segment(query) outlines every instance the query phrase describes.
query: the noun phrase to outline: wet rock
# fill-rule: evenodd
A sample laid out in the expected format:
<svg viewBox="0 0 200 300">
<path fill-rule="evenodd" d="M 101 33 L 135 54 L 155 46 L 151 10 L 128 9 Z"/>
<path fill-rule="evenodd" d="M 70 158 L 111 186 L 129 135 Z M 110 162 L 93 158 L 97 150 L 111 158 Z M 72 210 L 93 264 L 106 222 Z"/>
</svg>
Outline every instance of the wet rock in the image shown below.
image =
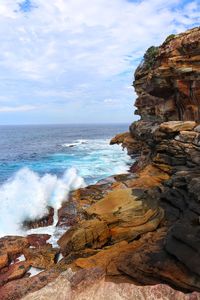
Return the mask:
<svg viewBox="0 0 200 300">
<path fill-rule="evenodd" d="M 28 235 L 27 238 L 30 245 L 30 246 L 37 247 L 43 246 L 46 245 L 47 241 L 49 240 L 51 236 L 47 234 L 30 234 L 32 235 Z"/>
<path fill-rule="evenodd" d="M 57 226 L 71 226 L 75 225 L 78 221 L 78 218 L 76 206 L 73 202 L 69 201 L 65 203 L 64 203 L 60 209 L 58 211 L 58 221 Z"/>
<path fill-rule="evenodd" d="M 46 215 L 40 219 L 36 220 L 25 221 L 23 224 L 24 227 L 30 229 L 41 227 L 49 226 L 53 224 L 54 213 L 54 209 L 52 207 L 48 207 L 48 211 L 47 215 Z"/>
</svg>

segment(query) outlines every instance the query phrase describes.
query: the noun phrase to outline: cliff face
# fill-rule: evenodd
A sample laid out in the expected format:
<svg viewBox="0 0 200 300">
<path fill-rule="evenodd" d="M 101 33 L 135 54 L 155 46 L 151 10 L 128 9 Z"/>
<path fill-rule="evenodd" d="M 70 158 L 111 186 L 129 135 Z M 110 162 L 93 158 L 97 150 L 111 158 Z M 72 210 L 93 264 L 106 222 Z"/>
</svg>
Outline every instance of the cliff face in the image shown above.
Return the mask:
<svg viewBox="0 0 200 300">
<path fill-rule="evenodd" d="M 160 153 L 154 160 L 158 162 L 162 158 L 165 153 L 166 141 L 169 143 L 168 148 L 176 148 L 176 153 L 173 151 L 170 153 L 170 149 L 166 149 L 171 155 L 170 160 L 173 160 L 172 155 L 176 155 L 175 164 L 179 164 L 177 160 L 187 160 L 188 164 L 196 164 L 192 161 L 198 158 L 198 140 L 198 129 L 193 133 L 183 133 L 179 134 L 181 131 L 194 129 L 195 123 L 189 128 L 181 122 L 192 121 L 197 123 L 200 122 L 200 28 L 195 28 L 184 33 L 175 36 L 170 35 L 160 47 L 150 47 L 145 54 L 142 63 L 136 68 L 134 86 L 138 97 L 135 102 L 136 109 L 135 113 L 141 117 L 139 121 L 133 123 L 130 127 L 130 131 L 125 137 L 121 136 L 121 142 L 117 135 L 110 143 L 122 142 L 123 146 L 127 148 L 129 153 L 139 155 L 145 160 Z M 180 127 L 175 129 L 177 123 L 169 123 L 165 126 L 160 126 L 161 122 L 180 121 Z M 187 147 L 186 153 L 182 148 L 184 147 L 179 147 L 181 142 L 190 143 L 190 147 Z M 169 130 L 163 128 L 167 126 L 175 127 Z M 190 135 L 190 141 L 186 140 L 186 136 Z M 173 142 L 177 147 L 170 144 Z M 174 132 L 169 134 L 170 130 Z M 159 143 L 159 147 L 155 146 Z M 174 139 L 171 138 L 173 134 Z"/>
<path fill-rule="evenodd" d="M 0 239 L 0 300 L 17 299 L 27 296 L 23 299 L 78 299 L 152 299 L 200 299 L 200 139 L 200 28 L 196 28 L 176 36 L 170 36 L 159 48 L 151 47 L 145 54 L 143 63 L 136 69 L 134 85 L 138 96 L 135 104 L 141 119 L 130 126 L 130 131 L 112 138 L 111 144 L 118 143 L 127 148 L 129 154 L 136 155 L 136 161 L 131 169 L 131 173 L 114 176 L 94 185 L 74 191 L 58 212 L 58 227 L 71 226 L 58 241 L 59 247 L 55 249 L 47 243 L 49 236 L 43 235 L 32 235 L 25 238 L 19 237 L 7 237 Z M 28 271 L 32 267 L 43 269 L 40 274 L 30 277 Z M 21 254 L 25 257 L 24 261 L 18 261 Z M 63 255 L 62 260 L 58 259 L 59 252 Z"/>
<path fill-rule="evenodd" d="M 196 28 L 175 36 L 171 36 L 159 47 L 152 47 L 148 49 L 141 64 L 135 72 L 135 80 L 133 84 L 138 96 L 135 103 L 137 108 L 136 113 L 140 115 L 141 119 L 130 126 L 130 132 L 119 135 L 112 139 L 111 143 L 122 143 L 123 147 L 127 147 L 129 153 L 137 155 L 136 162 L 132 168 L 133 172 L 140 174 L 151 165 L 169 176 L 168 180 L 163 180 L 162 184 L 155 189 L 149 188 L 146 193 L 158 201 L 158 205 L 164 209 L 164 220 L 158 227 L 165 228 L 164 238 L 155 243 L 158 248 L 154 251 L 150 250 L 151 246 L 144 246 L 130 257 L 124 255 L 124 262 L 127 258 L 127 263 L 120 264 L 122 270 L 135 278 L 140 278 L 141 282 L 152 282 L 151 276 L 155 277 L 166 280 L 176 286 L 183 287 L 182 283 L 175 281 L 174 272 L 179 273 L 179 278 L 183 278 L 182 269 L 186 276 L 183 283 L 192 284 L 192 289 L 199 290 L 200 270 L 200 223 L 199 219 L 200 213 L 199 199 L 200 187 L 200 117 L 199 113 L 200 107 L 200 28 Z M 130 143 L 126 143 L 128 136 Z M 155 238 L 158 233 L 153 233 Z"/>
<path fill-rule="evenodd" d="M 200 36 L 199 27 L 176 36 L 170 35 L 160 47 L 153 47 L 149 48 L 144 56 L 144 62 L 136 69 L 134 85 L 138 97 L 135 104 L 137 108 L 137 112 L 141 117 L 142 120 L 160 122 L 175 120 L 181 120 L 185 121 L 190 120 L 200 122 L 200 90 L 199 69 L 200 51 L 199 53 L 200 43 Z"/>
</svg>

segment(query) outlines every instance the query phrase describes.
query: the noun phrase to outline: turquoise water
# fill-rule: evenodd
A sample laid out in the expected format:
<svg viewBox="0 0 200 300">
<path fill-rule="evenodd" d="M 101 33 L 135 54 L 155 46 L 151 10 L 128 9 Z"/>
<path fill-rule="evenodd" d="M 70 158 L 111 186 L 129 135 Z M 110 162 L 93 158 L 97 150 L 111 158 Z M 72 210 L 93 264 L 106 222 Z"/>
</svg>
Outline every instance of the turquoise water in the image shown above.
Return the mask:
<svg viewBox="0 0 200 300">
<path fill-rule="evenodd" d="M 55 213 L 54 219 L 56 225 L 56 214 L 63 201 L 67 201 L 68 195 L 70 191 L 96 182 L 110 175 L 123 173 L 127 171 L 133 162 L 131 158 L 117 145 L 109 146 L 110 138 L 116 134 L 127 130 L 129 126 L 123 125 L 98 125 L 94 126 L 88 125 L 76 126 L 62 126 L 0 126 L 0 197 L 1 201 L 0 210 L 0 216 L 4 216 L 0 221 L 0 236 L 18 234 L 23 234 L 23 230 L 22 225 L 24 220 L 34 220 L 43 216 L 47 213 L 47 206 L 53 206 Z"/>
<path fill-rule="evenodd" d="M 23 167 L 27 167 L 31 170 L 41 175 L 48 173 L 57 175 L 59 178 L 68 168 L 75 167 L 79 175 L 83 177 L 87 184 L 93 183 L 107 176 L 127 170 L 131 162 L 130 158 L 126 154 L 119 146 L 109 146 L 109 140 L 117 133 L 129 130 L 127 125 L 59 125 L 49 126 L 0 126 L 0 184 L 11 177 Z"/>
</svg>

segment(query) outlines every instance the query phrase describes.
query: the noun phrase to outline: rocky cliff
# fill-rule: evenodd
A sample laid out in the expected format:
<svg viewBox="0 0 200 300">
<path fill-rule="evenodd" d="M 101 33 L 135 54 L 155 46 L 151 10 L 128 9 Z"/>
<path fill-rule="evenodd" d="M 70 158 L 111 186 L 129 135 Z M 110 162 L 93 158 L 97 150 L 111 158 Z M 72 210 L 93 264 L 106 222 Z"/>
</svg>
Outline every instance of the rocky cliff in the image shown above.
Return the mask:
<svg viewBox="0 0 200 300">
<path fill-rule="evenodd" d="M 135 102 L 136 112 L 142 118 L 130 126 L 130 132 L 119 135 L 112 139 L 111 143 L 119 143 L 128 148 L 128 153 L 137 154 L 138 159 L 132 169 L 139 173 L 151 165 L 170 177 L 154 190 L 148 188 L 147 194 L 151 193 L 151 197 L 158 200 L 158 205 L 164 209 L 164 219 L 161 227 L 166 230 L 159 251 L 153 252 L 146 246 L 137 253 L 141 258 L 139 269 L 134 258 L 135 254 L 127 262 L 127 267 L 121 266 L 130 275 L 140 277 L 142 281 L 146 281 L 146 276 L 153 275 L 155 283 L 155 277 L 164 279 L 163 274 L 167 268 L 164 264 L 168 261 L 167 266 L 178 267 L 177 274 L 183 269 L 188 279 L 183 283 L 192 284 L 190 289 L 199 290 L 200 262 L 199 244 L 200 240 L 199 198 L 200 186 L 200 117 L 199 113 L 200 105 L 200 28 L 196 28 L 175 36 L 170 35 L 160 47 L 150 47 L 145 54 L 143 62 L 136 68 L 134 86 L 138 97 Z M 177 285 L 175 278 L 172 279 L 173 270 L 165 280 L 170 280 L 173 285 Z M 177 288 L 185 287 L 179 282 Z"/>
<path fill-rule="evenodd" d="M 114 176 L 94 185 L 74 191 L 58 212 L 58 227 L 71 226 L 58 241 L 59 248 L 54 249 L 48 242 L 48 235 L 34 235 L 26 237 L 6 237 L 0 240 L 0 299 L 77 299 L 200 299 L 200 131 L 200 104 L 200 28 L 196 28 L 176 36 L 170 35 L 161 46 L 149 48 L 144 56 L 144 60 L 136 70 L 134 86 L 138 96 L 135 104 L 137 108 L 136 112 L 142 118 L 130 126 L 130 131 L 116 136 L 110 143 L 119 143 L 128 149 L 128 153 L 136 157 L 136 161 L 132 167 L 130 173 Z M 29 276 L 29 267 L 35 267 L 43 270 L 39 275 Z M 24 260 L 20 261 L 19 256 L 24 254 Z M 60 252 L 64 256 L 59 259 Z"/>
</svg>

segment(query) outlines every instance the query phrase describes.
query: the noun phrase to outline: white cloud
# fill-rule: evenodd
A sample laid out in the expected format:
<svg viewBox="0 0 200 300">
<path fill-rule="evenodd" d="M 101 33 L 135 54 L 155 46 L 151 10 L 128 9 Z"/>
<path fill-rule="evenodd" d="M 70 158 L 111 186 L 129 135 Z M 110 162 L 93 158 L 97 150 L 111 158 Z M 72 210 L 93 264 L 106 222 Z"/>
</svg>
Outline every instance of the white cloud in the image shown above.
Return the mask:
<svg viewBox="0 0 200 300">
<path fill-rule="evenodd" d="M 19 11 L 20 0 L 1 0 L 0 7 L 0 35 L 1 39 L 0 50 L 0 80 L 7 78 L 7 82 L 11 82 L 11 90 L 7 85 L 0 90 L 7 96 L 9 102 L 14 96 L 17 106 L 27 99 L 27 93 L 29 97 L 29 105 L 46 102 L 49 96 L 49 106 L 55 105 L 56 100 L 63 98 L 84 103 L 104 103 L 101 99 L 123 99 L 126 106 L 125 97 L 130 101 L 133 96 L 133 91 L 127 89 L 127 85 L 131 83 L 133 71 L 146 48 L 154 44 L 160 44 L 167 35 L 182 31 L 199 23 L 200 19 L 199 13 L 200 5 L 199 1 L 195 0 L 184 5 L 182 0 L 147 0 L 139 1 L 117 0 L 95 0 L 91 1 L 85 0 L 47 0 L 31 0 L 34 7 L 30 12 Z M 13 85 L 13 81 L 18 83 Z"/>
<path fill-rule="evenodd" d="M 8 106 L 0 107 L 0 113 L 3 112 L 25 112 L 30 111 L 36 109 L 36 107 L 35 106 L 27 105 L 21 105 L 23 106 L 18 106 L 14 107 Z"/>
</svg>

